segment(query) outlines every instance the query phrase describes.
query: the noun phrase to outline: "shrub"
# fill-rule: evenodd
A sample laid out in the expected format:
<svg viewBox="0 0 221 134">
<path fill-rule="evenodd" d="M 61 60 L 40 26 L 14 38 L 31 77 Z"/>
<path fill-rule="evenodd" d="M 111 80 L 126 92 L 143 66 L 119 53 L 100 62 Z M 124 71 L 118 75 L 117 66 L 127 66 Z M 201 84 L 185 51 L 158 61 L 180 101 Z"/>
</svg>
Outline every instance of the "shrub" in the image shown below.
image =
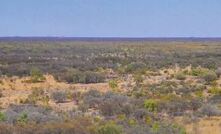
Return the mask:
<svg viewBox="0 0 221 134">
<path fill-rule="evenodd" d="M 113 90 L 114 89 L 118 88 L 118 84 L 117 80 L 110 80 L 109 83 L 109 88 L 110 86 Z"/>
<path fill-rule="evenodd" d="M 175 76 L 176 79 L 181 80 L 185 80 L 186 78 L 185 74 L 183 73 L 177 73 Z"/>
<path fill-rule="evenodd" d="M 148 114 L 147 110 L 145 109 L 135 109 L 134 111 L 134 115 L 133 116 L 138 120 L 143 120 Z"/>
<path fill-rule="evenodd" d="M 86 83 L 84 84 L 93 83 L 97 83 L 104 82 L 104 76 L 100 73 L 89 71 L 83 72 L 79 71 L 75 71 L 77 72 L 74 72 L 72 78 L 73 76 L 73 83 Z"/>
<path fill-rule="evenodd" d="M 82 92 L 78 91 L 74 91 L 73 93 L 68 95 L 69 97 L 67 98 L 72 99 L 78 103 L 78 102 L 82 97 Z"/>
<path fill-rule="evenodd" d="M 207 82 L 209 83 L 213 81 L 217 80 L 217 76 L 215 72 L 209 71 L 211 72 L 208 72 L 203 75 L 203 79 Z"/>
<path fill-rule="evenodd" d="M 73 71 L 71 75 L 73 76 L 71 76 L 72 78 L 72 82 L 75 83 L 86 83 L 86 75 L 84 73 L 77 70 Z"/>
<path fill-rule="evenodd" d="M 133 126 L 137 125 L 137 123 L 135 119 L 129 119 L 128 122 L 129 126 Z"/>
<path fill-rule="evenodd" d="M 138 62 L 133 62 L 129 64 L 128 64 L 125 69 L 126 74 L 127 73 L 130 73 L 140 70 L 144 69 L 146 65 L 144 63 Z"/>
<path fill-rule="evenodd" d="M 192 104 L 186 100 L 175 98 L 173 99 L 168 102 L 161 102 L 159 105 L 159 106 L 158 110 L 161 111 L 166 111 L 169 115 L 174 116 L 178 116 L 183 115 L 186 110 L 191 110 L 196 108 L 192 108 L 191 104 L 192 105 L 194 106 L 195 105 L 194 101 L 193 104 Z"/>
<path fill-rule="evenodd" d="M 84 104 L 88 105 L 90 108 L 94 108 L 98 107 L 98 104 L 99 106 L 102 102 L 102 97 L 100 92 L 96 90 L 92 90 L 88 91 L 87 93 L 85 93 L 83 98 Z"/>
<path fill-rule="evenodd" d="M 30 82 L 36 83 L 37 82 L 41 82 L 45 80 L 45 77 L 44 77 L 42 72 L 37 68 L 32 68 L 30 72 L 31 79 Z"/>
<path fill-rule="evenodd" d="M 133 76 L 134 80 L 136 83 L 138 85 L 143 82 L 144 79 L 143 78 L 141 74 L 134 74 Z"/>
<path fill-rule="evenodd" d="M 102 97 L 101 102 L 99 106 L 99 108 L 102 114 L 106 116 L 110 116 L 122 114 L 128 115 L 132 112 L 133 106 L 132 107 L 130 99 L 127 96 L 116 94 L 111 93 L 107 93 Z"/>
<path fill-rule="evenodd" d="M 63 73 L 57 73 L 54 75 L 55 79 L 59 81 L 63 81 L 69 83 L 73 83 L 73 76 L 72 72 L 68 71 L 67 71 Z"/>
<path fill-rule="evenodd" d="M 154 134 L 151 132 L 151 128 L 149 126 L 145 125 L 146 126 L 141 125 L 137 125 L 137 126 L 130 127 L 125 130 L 126 132 L 126 134 Z"/>
<path fill-rule="evenodd" d="M 204 68 L 198 67 L 199 68 L 192 69 L 192 73 L 190 73 L 194 76 L 202 76 L 206 74 L 208 71 L 209 73 L 209 70 Z"/>
<path fill-rule="evenodd" d="M 201 115 L 202 114 L 210 117 L 211 116 L 220 116 L 221 115 L 221 111 L 214 105 L 210 104 L 208 104 L 204 105 L 200 110 Z"/>
<path fill-rule="evenodd" d="M 153 134 L 157 133 L 158 134 L 172 134 L 170 133 L 177 134 L 186 134 L 186 131 L 183 127 L 173 124 L 166 123 L 162 122 L 158 122 L 158 124 L 157 122 L 155 126 L 156 130 L 158 130 Z M 154 127 L 152 127 L 152 131 L 153 129 Z"/>
<path fill-rule="evenodd" d="M 0 85 L 3 85 L 3 82 L 0 78 Z M 0 77 L 1 77 L 1 76 L 0 75 Z"/>
<path fill-rule="evenodd" d="M 138 125 L 130 127 L 129 126 L 126 130 L 125 128 L 126 134 L 186 134 L 186 133 L 185 129 L 177 125 L 170 124 L 162 122 L 154 122 L 156 123 L 152 123 L 152 125 Z"/>
<path fill-rule="evenodd" d="M 21 124 L 8 125 L 6 124 L 0 123 L 0 134 L 97 134 L 97 126 L 93 124 L 93 120 L 88 117 L 78 117 L 73 120 L 69 121 L 64 121 L 66 122 L 60 121 L 54 122 L 50 122 L 39 124 L 28 123 L 26 124 L 22 124 L 22 127 Z"/>
<path fill-rule="evenodd" d="M 201 106 L 202 107 L 203 104 L 202 99 L 193 99 L 189 101 L 189 108 L 194 111 L 198 110 Z"/>
<path fill-rule="evenodd" d="M 156 100 L 150 99 L 144 101 L 144 106 L 148 111 L 153 112 L 157 111 L 157 104 Z"/>
<path fill-rule="evenodd" d="M 91 90 L 87 92 L 84 94 L 84 97 L 93 97 L 98 98 L 102 96 L 101 92 L 100 92 L 97 90 Z"/>
<path fill-rule="evenodd" d="M 27 98 L 24 102 L 24 103 L 31 104 L 35 104 L 39 101 L 46 103 L 48 103 L 49 99 L 50 98 L 46 95 L 44 90 L 42 89 L 33 89 L 31 94 L 30 95 L 29 94 Z"/>
<path fill-rule="evenodd" d="M 27 113 L 21 113 L 17 119 L 17 122 L 15 122 L 21 125 L 27 124 L 28 120 L 28 116 Z"/>
<path fill-rule="evenodd" d="M 214 86 L 216 87 L 211 87 L 208 91 L 208 93 L 210 93 L 214 95 L 221 95 L 221 88 Z"/>
<path fill-rule="evenodd" d="M 208 102 L 211 104 L 220 104 L 221 102 L 221 95 L 214 95 L 208 99 Z"/>
<path fill-rule="evenodd" d="M 0 112 L 0 122 L 7 120 L 6 119 L 6 115 L 4 113 Z"/>
<path fill-rule="evenodd" d="M 155 122 L 156 123 L 153 123 L 152 127 L 152 131 L 153 133 L 157 133 L 159 130 L 159 126 L 160 128 L 159 123 Z"/>
<path fill-rule="evenodd" d="M 1 88 L 0 91 L 0 98 L 4 96 L 3 95 Z"/>
<path fill-rule="evenodd" d="M 122 128 L 123 127 L 119 126 L 112 122 L 109 122 L 105 124 L 100 126 L 98 129 L 98 134 L 122 134 L 123 133 Z"/>
<path fill-rule="evenodd" d="M 88 83 L 97 83 L 104 82 L 105 77 L 101 74 L 95 72 L 87 71 L 85 74 L 86 79 L 85 80 L 86 85 Z"/>
<path fill-rule="evenodd" d="M 201 90 L 197 90 L 199 91 L 195 91 L 194 94 L 199 98 L 203 98 L 203 91 Z"/>
<path fill-rule="evenodd" d="M 60 118 L 56 113 L 57 112 L 53 112 L 51 109 L 40 106 L 34 105 L 26 104 L 24 105 L 10 105 L 6 110 L 4 113 L 6 116 L 7 117 L 6 122 L 10 124 L 14 124 L 19 121 L 21 121 L 25 119 L 27 122 L 27 120 L 34 123 L 43 123 L 51 121 L 56 121 L 60 120 L 61 116 Z"/>
<path fill-rule="evenodd" d="M 218 68 L 215 72 L 218 77 L 220 77 L 221 75 L 221 68 Z"/>
<path fill-rule="evenodd" d="M 69 83 L 86 83 L 84 84 L 93 83 L 97 83 L 104 82 L 105 77 L 104 76 L 102 73 L 93 72 L 91 71 L 87 71 L 85 72 L 74 69 L 71 69 L 69 70 L 63 74 L 60 74 L 57 79 L 60 80 L 64 80 Z"/>
<path fill-rule="evenodd" d="M 51 96 L 52 96 L 53 100 L 57 103 L 64 103 L 62 102 L 66 101 L 67 97 L 67 93 L 64 91 L 55 91 L 57 92 L 53 92 Z"/>
<path fill-rule="evenodd" d="M 78 107 L 78 111 L 79 110 L 82 112 L 87 112 L 90 106 L 87 104 L 83 103 L 79 103 Z"/>
</svg>

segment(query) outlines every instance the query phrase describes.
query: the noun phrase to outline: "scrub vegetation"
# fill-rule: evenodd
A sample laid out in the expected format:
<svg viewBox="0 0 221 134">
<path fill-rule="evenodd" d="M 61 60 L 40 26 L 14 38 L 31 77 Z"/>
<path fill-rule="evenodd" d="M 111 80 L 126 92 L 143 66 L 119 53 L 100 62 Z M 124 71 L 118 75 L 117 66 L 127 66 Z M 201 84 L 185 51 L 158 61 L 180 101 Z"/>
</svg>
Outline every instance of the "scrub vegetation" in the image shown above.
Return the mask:
<svg viewBox="0 0 221 134">
<path fill-rule="evenodd" d="M 208 134 L 213 130 L 214 134 L 220 134 L 221 112 L 221 41 L 191 41 L 187 40 L 179 41 L 151 41 L 133 40 L 129 41 L 113 40 L 86 41 L 68 40 L 43 40 L 0 40 L 0 134 L 108 134 Z"/>
</svg>

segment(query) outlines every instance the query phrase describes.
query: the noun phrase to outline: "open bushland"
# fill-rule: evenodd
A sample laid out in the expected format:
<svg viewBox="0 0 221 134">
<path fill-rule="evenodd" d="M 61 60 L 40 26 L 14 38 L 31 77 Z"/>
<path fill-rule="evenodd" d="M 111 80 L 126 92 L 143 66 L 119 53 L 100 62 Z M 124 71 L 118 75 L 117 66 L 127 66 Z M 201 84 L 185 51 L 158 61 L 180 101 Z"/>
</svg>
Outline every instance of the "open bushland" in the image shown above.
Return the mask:
<svg viewBox="0 0 221 134">
<path fill-rule="evenodd" d="M 43 40 L 2 40 L 0 43 L 0 134 L 221 134 L 221 42 L 217 41 L 143 41 L 139 40 L 125 41 L 103 41 Z"/>
</svg>

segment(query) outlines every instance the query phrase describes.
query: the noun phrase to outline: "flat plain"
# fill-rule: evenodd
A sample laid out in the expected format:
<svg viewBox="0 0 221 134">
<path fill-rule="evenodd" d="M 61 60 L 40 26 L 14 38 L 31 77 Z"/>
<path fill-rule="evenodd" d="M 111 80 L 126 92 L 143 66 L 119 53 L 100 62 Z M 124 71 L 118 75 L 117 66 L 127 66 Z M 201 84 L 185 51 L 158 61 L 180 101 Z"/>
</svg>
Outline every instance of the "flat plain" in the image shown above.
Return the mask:
<svg viewBox="0 0 221 134">
<path fill-rule="evenodd" d="M 34 134 L 45 134 L 49 133 L 58 134 L 146 134 L 221 134 L 221 41 L 217 39 L 211 40 L 207 40 L 175 39 L 167 40 L 115 39 L 94 40 L 88 39 L 83 40 L 63 39 L 16 39 L 0 39 L 0 134 Z"/>
</svg>

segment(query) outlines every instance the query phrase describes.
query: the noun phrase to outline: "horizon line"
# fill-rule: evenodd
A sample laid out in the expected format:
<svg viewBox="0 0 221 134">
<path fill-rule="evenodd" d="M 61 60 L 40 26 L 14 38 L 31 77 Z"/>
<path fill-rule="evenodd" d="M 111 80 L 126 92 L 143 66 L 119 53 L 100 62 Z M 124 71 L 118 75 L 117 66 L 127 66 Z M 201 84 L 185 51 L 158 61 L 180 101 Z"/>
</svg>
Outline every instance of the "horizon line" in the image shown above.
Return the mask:
<svg viewBox="0 0 221 134">
<path fill-rule="evenodd" d="M 221 36 L 0 36 L 0 38 L 221 38 Z"/>
<path fill-rule="evenodd" d="M 0 41 L 81 41 L 94 42 L 99 41 L 97 42 L 104 41 L 116 41 L 114 42 L 123 41 L 132 41 L 130 42 L 139 41 L 167 41 L 165 42 L 171 41 L 175 41 L 194 42 L 201 42 L 201 41 L 205 42 L 210 41 L 215 42 L 219 42 L 221 41 L 221 37 L 79 37 L 61 36 L 2 36 L 4 37 L 0 37 Z"/>
</svg>

